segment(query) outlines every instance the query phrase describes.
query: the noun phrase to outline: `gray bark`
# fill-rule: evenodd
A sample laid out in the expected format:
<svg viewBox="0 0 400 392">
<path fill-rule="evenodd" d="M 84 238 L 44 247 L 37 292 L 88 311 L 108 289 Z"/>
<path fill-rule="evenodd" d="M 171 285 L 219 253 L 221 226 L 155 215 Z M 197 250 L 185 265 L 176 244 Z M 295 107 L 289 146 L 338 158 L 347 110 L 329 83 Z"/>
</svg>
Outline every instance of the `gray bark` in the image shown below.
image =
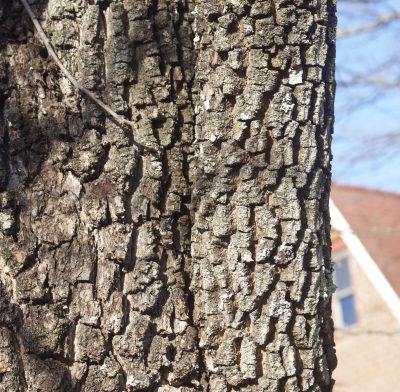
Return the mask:
<svg viewBox="0 0 400 392">
<path fill-rule="evenodd" d="M 19 1 L 3 0 L 0 4 L 0 110 L 0 391 L 83 391 L 87 392 L 152 391 L 166 392 L 283 391 L 332 391 L 335 362 L 330 314 L 331 276 L 328 202 L 330 183 L 330 143 L 333 117 L 335 13 L 333 0 L 243 0 L 94 0 L 30 1 L 62 62 L 80 82 L 121 115 L 134 122 L 133 128 L 118 125 L 86 97 L 80 96 L 47 55 Z"/>
</svg>

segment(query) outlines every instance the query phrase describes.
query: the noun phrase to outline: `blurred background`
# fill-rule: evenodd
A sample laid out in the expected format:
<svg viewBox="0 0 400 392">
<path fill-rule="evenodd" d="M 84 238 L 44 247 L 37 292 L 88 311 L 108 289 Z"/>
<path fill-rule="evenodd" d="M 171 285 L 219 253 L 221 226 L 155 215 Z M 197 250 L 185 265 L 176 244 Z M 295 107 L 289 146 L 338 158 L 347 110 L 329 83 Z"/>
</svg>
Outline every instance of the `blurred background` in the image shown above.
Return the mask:
<svg viewBox="0 0 400 392">
<path fill-rule="evenodd" d="M 335 132 L 333 142 L 333 178 L 337 183 L 365 186 L 395 192 L 400 192 L 400 68 L 400 0 L 337 0 L 338 12 L 337 67 L 336 115 Z"/>
<path fill-rule="evenodd" d="M 332 256 L 334 263 L 334 281 L 336 288 L 332 303 L 338 366 L 334 374 L 336 381 L 334 392 L 400 392 L 400 180 L 400 0 L 337 0 L 338 12 L 337 64 L 336 73 L 337 85 L 335 115 L 336 119 L 333 141 L 333 178 L 331 214 L 332 228 Z"/>
</svg>

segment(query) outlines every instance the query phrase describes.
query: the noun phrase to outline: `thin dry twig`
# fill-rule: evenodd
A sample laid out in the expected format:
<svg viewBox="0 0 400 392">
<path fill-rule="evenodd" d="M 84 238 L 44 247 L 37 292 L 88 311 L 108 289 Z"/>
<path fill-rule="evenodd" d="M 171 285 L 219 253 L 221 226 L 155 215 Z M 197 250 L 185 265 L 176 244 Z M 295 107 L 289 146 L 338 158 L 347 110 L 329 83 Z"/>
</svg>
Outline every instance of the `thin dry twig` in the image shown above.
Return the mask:
<svg viewBox="0 0 400 392">
<path fill-rule="evenodd" d="M 337 37 L 342 37 L 354 35 L 360 33 L 371 31 L 381 27 L 390 23 L 396 20 L 400 20 L 400 14 L 398 13 L 389 13 L 391 14 L 384 15 L 379 18 L 375 21 L 369 24 L 364 25 L 353 29 L 345 30 L 338 30 L 337 33 Z"/>
<path fill-rule="evenodd" d="M 400 81 L 392 81 L 381 79 L 369 79 L 365 80 L 365 83 L 382 87 L 389 88 L 399 88 L 400 86 Z"/>
<path fill-rule="evenodd" d="M 90 91 L 79 83 L 65 67 L 60 60 L 54 50 L 51 44 L 34 13 L 29 4 L 26 0 L 20 0 L 25 9 L 33 23 L 43 44 L 44 44 L 50 56 L 51 56 L 62 72 L 74 86 L 77 89 L 83 93 L 100 107 L 116 121 L 120 124 L 125 125 L 133 126 L 134 123 L 128 120 L 114 111 L 106 104 L 99 99 Z"/>
<path fill-rule="evenodd" d="M 352 86 L 371 87 L 383 88 L 398 89 L 400 86 L 400 81 L 392 81 L 381 79 L 352 79 L 354 80 L 338 81 L 336 85 L 345 88 L 354 87 Z"/>
</svg>

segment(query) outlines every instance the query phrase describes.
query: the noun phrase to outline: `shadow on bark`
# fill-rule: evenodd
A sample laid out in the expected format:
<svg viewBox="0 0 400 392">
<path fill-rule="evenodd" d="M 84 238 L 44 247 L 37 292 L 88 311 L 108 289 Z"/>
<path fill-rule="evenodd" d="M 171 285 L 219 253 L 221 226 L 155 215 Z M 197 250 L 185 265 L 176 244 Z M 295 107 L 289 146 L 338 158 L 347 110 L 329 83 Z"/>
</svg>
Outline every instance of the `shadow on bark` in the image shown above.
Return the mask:
<svg viewBox="0 0 400 392">
<path fill-rule="evenodd" d="M 0 281 L 0 329 L 7 330 L 11 333 L 10 354 L 16 358 L 14 376 L 18 375 L 20 380 L 11 384 L 20 390 L 25 390 L 30 382 L 23 377 L 27 372 L 39 378 L 34 382 L 45 390 L 70 391 L 72 387 L 71 377 L 67 367 L 70 363 L 70 341 L 72 334 L 68 323 L 60 324 L 60 320 L 65 319 L 65 315 L 54 321 L 58 323 L 54 336 L 46 330 L 46 324 L 61 311 L 57 306 L 51 304 L 52 298 L 45 294 L 29 307 L 28 313 L 23 315 L 23 305 L 16 304 L 10 296 L 12 280 L 17 279 L 19 275 L 37 264 L 37 240 L 20 231 L 19 223 L 21 210 L 34 208 L 28 194 L 35 185 L 37 176 L 46 175 L 46 169 L 43 165 L 46 161 L 60 168 L 71 158 L 76 140 L 82 138 L 85 128 L 79 110 L 70 110 L 73 105 L 66 107 L 63 95 L 59 86 L 60 72 L 41 43 L 34 36 L 34 26 L 18 0 L 3 0 L 0 5 L 0 191 L 0 208 L 6 213 L 10 211 L 9 227 L 2 224 L 1 228 L 5 236 L 1 246 L 8 247 L 7 255 L 13 254 L 21 262 L 23 266 L 14 265 L 11 272 L 1 271 L 6 278 Z M 38 0 L 30 4 L 38 18 L 45 8 L 48 1 Z M 32 254 L 24 255 L 22 250 L 17 249 L 17 244 L 30 250 Z M 7 382 L 3 374 L 0 374 L 0 382 Z M 44 203 L 49 195 L 43 195 Z"/>
</svg>

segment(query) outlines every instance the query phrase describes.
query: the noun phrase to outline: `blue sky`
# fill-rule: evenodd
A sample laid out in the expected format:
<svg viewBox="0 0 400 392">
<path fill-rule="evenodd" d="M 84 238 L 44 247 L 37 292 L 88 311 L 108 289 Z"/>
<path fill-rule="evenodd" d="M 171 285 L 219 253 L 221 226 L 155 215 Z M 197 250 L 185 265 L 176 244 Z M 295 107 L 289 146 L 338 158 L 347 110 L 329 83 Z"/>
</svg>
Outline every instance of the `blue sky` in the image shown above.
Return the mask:
<svg viewBox="0 0 400 392">
<path fill-rule="evenodd" d="M 400 139 L 395 132 L 400 133 L 400 87 L 381 87 L 374 85 L 366 86 L 363 80 L 386 81 L 395 82 L 400 80 L 400 54 L 399 50 L 400 30 L 400 19 L 383 28 L 349 37 L 337 38 L 337 85 L 335 114 L 336 119 L 333 143 L 333 180 L 339 183 L 369 187 L 400 193 Z M 375 21 L 377 17 L 395 11 L 400 12 L 400 0 L 379 0 L 367 5 L 342 0 L 338 0 L 338 28 L 346 30 Z M 384 136 L 390 133 L 393 134 L 391 138 Z"/>
</svg>

